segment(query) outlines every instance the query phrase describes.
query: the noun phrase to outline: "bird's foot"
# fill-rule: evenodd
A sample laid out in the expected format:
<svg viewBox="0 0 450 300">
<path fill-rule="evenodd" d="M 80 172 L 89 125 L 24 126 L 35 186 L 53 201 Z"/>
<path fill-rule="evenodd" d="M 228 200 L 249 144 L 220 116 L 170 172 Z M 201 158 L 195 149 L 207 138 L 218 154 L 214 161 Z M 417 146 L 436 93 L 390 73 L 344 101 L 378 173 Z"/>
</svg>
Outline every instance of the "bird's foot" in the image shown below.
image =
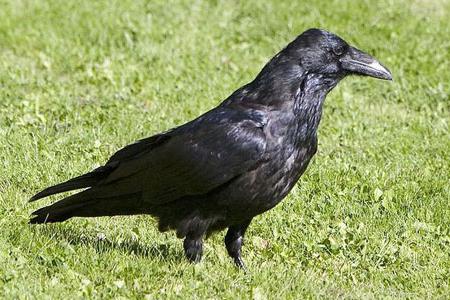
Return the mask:
<svg viewBox="0 0 450 300">
<path fill-rule="evenodd" d="M 247 269 L 245 264 L 241 257 L 242 256 L 238 256 L 233 258 L 235 264 L 238 268 L 242 270 L 246 273 L 248 272 L 248 269 Z"/>
<path fill-rule="evenodd" d="M 234 226 L 230 226 L 224 240 L 228 254 L 233 260 L 235 264 L 238 268 L 247 272 L 246 267 L 241 257 L 241 249 L 243 244 L 243 240 L 244 234 L 249 225 L 251 220 L 247 220 L 241 224 Z"/>
<path fill-rule="evenodd" d="M 203 250 L 203 244 L 201 240 L 197 240 L 187 239 L 186 237 L 183 244 L 186 258 L 192 263 L 197 263 L 201 261 Z"/>
</svg>

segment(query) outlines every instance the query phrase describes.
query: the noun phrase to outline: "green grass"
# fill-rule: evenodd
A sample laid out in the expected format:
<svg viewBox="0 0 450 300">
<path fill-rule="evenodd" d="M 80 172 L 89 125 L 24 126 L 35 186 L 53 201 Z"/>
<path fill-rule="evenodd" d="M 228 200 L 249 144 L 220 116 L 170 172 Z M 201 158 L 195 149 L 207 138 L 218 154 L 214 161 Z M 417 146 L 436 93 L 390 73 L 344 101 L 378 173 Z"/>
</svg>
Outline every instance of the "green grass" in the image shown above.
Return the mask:
<svg viewBox="0 0 450 300">
<path fill-rule="evenodd" d="M 276 299 L 285 298 L 450 298 L 450 134 L 449 68 L 450 54 L 450 2 L 443 0 L 387 1 L 176 1 L 169 5 L 164 1 L 0 1 L 0 298 L 230 298 Z M 226 254 L 220 233 L 207 240 L 204 260 L 193 266 L 184 260 L 181 242 L 172 233 L 158 234 L 154 219 L 145 216 L 84 219 L 74 219 L 62 224 L 30 227 L 27 223 L 29 212 L 58 198 L 28 205 L 27 199 L 41 189 L 87 171 L 101 164 L 116 150 L 128 143 L 185 122 L 213 107 L 238 87 L 253 79 L 265 62 L 298 34 L 310 27 L 321 27 L 337 33 L 360 48 L 374 55 L 390 68 L 394 76 L 393 82 L 354 77 L 346 79 L 328 96 L 319 133 L 319 151 L 308 170 L 288 197 L 276 208 L 256 218 L 249 229 L 243 255 L 251 272 L 247 274 L 235 269 Z"/>
</svg>

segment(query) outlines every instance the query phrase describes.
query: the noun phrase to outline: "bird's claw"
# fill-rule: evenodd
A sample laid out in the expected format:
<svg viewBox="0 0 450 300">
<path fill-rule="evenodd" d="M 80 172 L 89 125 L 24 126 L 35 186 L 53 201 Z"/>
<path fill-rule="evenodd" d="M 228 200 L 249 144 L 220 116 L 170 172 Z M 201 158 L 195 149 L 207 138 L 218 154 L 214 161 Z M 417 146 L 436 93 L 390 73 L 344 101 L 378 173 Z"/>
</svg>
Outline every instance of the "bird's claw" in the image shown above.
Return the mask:
<svg viewBox="0 0 450 300">
<path fill-rule="evenodd" d="M 244 262 L 240 256 L 238 256 L 234 258 L 234 262 L 237 267 L 242 270 L 246 273 L 248 272 L 247 268 Z"/>
</svg>

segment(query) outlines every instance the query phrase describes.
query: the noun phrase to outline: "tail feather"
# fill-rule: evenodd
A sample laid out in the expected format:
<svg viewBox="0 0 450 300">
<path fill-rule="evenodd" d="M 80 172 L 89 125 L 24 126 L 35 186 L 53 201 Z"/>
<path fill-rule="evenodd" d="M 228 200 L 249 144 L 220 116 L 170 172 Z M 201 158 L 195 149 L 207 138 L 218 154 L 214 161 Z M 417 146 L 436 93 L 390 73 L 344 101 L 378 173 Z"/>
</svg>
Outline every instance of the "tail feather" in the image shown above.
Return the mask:
<svg viewBox="0 0 450 300">
<path fill-rule="evenodd" d="M 84 188 L 91 187 L 95 185 L 103 179 L 107 177 L 116 167 L 113 165 L 107 165 L 98 168 L 88 173 L 74 178 L 67 181 L 47 188 L 33 196 L 29 201 L 32 202 L 51 195 L 63 192 Z"/>
<path fill-rule="evenodd" d="M 34 224 L 58 222 L 64 221 L 72 217 L 94 217 L 103 216 L 126 215 L 140 214 L 145 212 L 141 204 L 141 192 L 137 193 L 127 194 L 104 198 L 96 197 L 94 192 L 90 189 L 65 198 L 51 205 L 39 209 L 33 212 L 34 217 L 30 219 L 29 223 Z"/>
</svg>

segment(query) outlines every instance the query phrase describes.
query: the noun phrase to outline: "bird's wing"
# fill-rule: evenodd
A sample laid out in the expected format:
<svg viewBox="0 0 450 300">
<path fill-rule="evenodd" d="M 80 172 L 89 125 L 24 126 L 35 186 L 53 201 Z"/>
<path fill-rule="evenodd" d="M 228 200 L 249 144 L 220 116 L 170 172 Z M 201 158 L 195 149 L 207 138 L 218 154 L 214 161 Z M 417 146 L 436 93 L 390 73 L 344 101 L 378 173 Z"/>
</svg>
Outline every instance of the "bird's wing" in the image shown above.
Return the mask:
<svg viewBox="0 0 450 300">
<path fill-rule="evenodd" d="M 136 142 L 126 146 L 115 153 L 111 156 L 106 165 L 114 165 L 115 163 L 122 162 L 132 159 L 136 159 L 137 157 L 145 154 L 166 141 L 170 136 L 168 133 L 171 131 L 169 131 L 162 133 L 146 138 L 140 140 Z"/>
<path fill-rule="evenodd" d="M 107 164 L 117 164 L 115 168 L 100 184 L 93 188 L 103 196 L 141 191 L 144 199 L 154 204 L 168 202 L 184 196 L 198 195 L 205 194 L 249 170 L 256 167 L 263 157 L 266 147 L 266 140 L 263 130 L 264 123 L 259 116 L 230 109 L 221 108 L 212 111 L 193 121 L 170 132 L 146 139 L 126 147 L 111 157 Z"/>
</svg>

